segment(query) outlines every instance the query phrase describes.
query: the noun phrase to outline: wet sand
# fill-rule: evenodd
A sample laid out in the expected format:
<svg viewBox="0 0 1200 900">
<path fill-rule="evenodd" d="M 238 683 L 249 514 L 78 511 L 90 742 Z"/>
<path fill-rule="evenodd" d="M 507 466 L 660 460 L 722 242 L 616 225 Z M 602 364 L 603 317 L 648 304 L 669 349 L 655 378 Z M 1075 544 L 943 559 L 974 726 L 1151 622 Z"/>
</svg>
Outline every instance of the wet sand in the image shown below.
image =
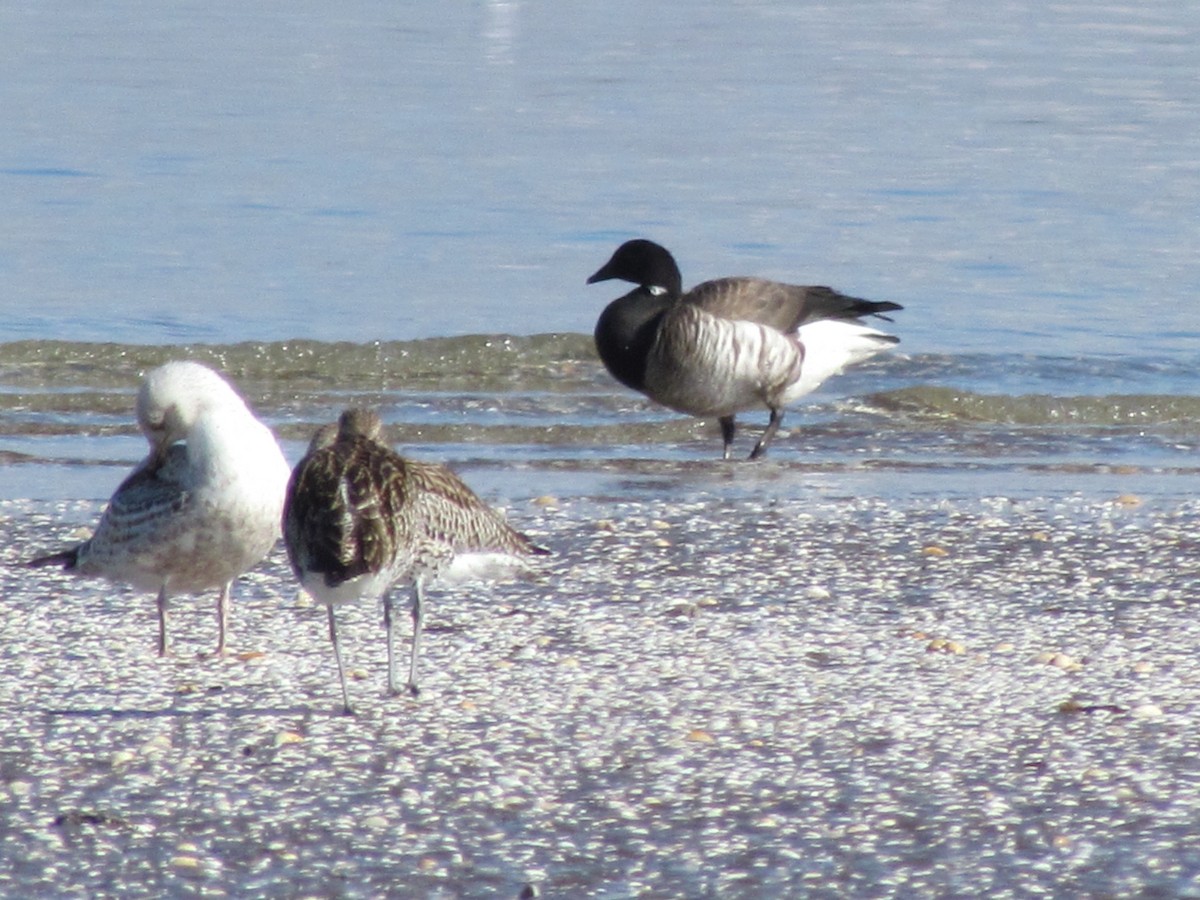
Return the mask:
<svg viewBox="0 0 1200 900">
<path fill-rule="evenodd" d="M 1200 505 L 1183 500 L 1069 496 L 1046 499 L 868 499 L 519 502 L 509 517 L 556 551 L 543 581 L 431 594 L 419 699 L 386 697 L 381 610 L 367 604 L 340 613 L 357 717 L 342 717 L 323 610 L 300 597 L 280 551 L 235 586 L 233 656 L 215 659 L 214 596 L 174 603 L 175 658 L 156 659 L 153 597 L 12 564 L 73 537 L 73 526 L 94 521 L 99 503 L 0 502 L 3 599 L 0 693 L 6 728 L 0 769 L 0 893 L 11 896 L 520 896 L 704 896 L 1125 895 L 1200 896 L 1200 804 L 1198 616 Z"/>
</svg>

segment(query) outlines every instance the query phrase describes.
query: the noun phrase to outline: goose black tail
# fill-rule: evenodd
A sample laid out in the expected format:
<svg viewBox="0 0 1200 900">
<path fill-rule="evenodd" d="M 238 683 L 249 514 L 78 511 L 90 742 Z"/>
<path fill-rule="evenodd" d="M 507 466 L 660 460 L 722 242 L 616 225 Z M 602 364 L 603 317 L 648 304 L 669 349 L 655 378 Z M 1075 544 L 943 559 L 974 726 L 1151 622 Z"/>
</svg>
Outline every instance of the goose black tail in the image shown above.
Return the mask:
<svg viewBox="0 0 1200 900">
<path fill-rule="evenodd" d="M 810 287 L 807 299 L 805 321 L 813 321 L 821 319 L 854 319 L 868 317 L 876 317 L 889 322 L 893 320 L 886 313 L 902 310 L 902 305 L 888 301 L 874 301 L 843 294 L 830 287 Z"/>
</svg>

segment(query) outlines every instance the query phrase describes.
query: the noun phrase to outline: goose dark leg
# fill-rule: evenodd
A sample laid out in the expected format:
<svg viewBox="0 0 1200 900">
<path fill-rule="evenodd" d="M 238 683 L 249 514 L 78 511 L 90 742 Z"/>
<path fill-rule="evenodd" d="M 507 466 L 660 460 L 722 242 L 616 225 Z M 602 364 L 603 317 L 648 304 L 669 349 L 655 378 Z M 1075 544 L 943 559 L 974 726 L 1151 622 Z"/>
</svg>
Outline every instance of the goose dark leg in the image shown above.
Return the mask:
<svg viewBox="0 0 1200 900">
<path fill-rule="evenodd" d="M 770 417 L 769 422 L 761 437 L 750 454 L 749 459 L 757 459 L 765 455 L 768 446 L 779 428 L 782 421 L 783 415 L 779 408 L 772 407 L 770 411 Z"/>
<path fill-rule="evenodd" d="M 736 424 L 734 415 L 730 415 L 719 418 L 724 447 L 723 452 L 723 459 L 728 461 L 731 457 L 732 451 L 732 445 L 736 430 Z"/>
</svg>

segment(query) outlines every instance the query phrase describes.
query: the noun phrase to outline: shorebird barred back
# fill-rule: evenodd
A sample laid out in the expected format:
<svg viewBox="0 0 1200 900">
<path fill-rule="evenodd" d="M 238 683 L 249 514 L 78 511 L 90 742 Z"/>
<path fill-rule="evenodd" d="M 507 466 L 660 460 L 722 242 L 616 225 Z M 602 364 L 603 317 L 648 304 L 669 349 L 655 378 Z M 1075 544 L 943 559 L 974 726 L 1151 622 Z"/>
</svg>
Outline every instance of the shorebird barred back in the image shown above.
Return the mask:
<svg viewBox="0 0 1200 900">
<path fill-rule="evenodd" d="M 307 455 L 296 465 L 289 483 L 283 518 L 283 531 L 291 564 L 303 588 L 328 607 L 328 625 L 340 682 L 344 713 L 352 713 L 334 614 L 336 605 L 364 598 L 382 597 L 387 644 L 389 693 L 400 693 L 396 663 L 392 586 L 399 583 L 411 584 L 413 633 L 407 688 L 414 695 L 419 692 L 417 672 L 427 586 L 521 574 L 530 568 L 533 558 L 549 553 L 512 528 L 500 513 L 485 504 L 446 466 L 405 459 L 380 440 L 381 423 L 374 412 L 353 407 L 341 413 L 336 434 L 326 428 L 314 435 Z"/>
<path fill-rule="evenodd" d="M 749 458 L 764 456 L 783 419 L 783 408 L 843 369 L 897 343 L 898 338 L 865 325 L 860 319 L 903 309 L 899 304 L 851 297 L 826 287 L 792 285 L 744 276 L 703 282 L 684 294 L 679 269 L 670 252 L 654 242 L 640 239 L 623 243 L 604 266 L 587 279 L 588 284 L 616 278 L 638 285 L 633 291 L 611 302 L 599 317 L 594 335 L 598 353 L 609 372 L 621 383 L 680 413 L 719 420 L 726 459 L 730 459 L 738 412 L 765 407 L 771 415 L 767 426 Z"/>
<path fill-rule="evenodd" d="M 32 567 L 58 566 L 79 575 L 100 577 L 157 593 L 158 655 L 168 654 L 168 601 L 171 596 L 219 588 L 217 654 L 226 653 L 231 581 L 263 559 L 280 536 L 279 521 L 289 469 L 272 432 L 256 418 L 231 385 L 216 372 L 197 362 L 176 360 L 150 371 L 142 382 L 137 399 L 137 420 L 151 451 L 114 492 L 91 538 L 69 549 L 31 560 Z"/>
</svg>

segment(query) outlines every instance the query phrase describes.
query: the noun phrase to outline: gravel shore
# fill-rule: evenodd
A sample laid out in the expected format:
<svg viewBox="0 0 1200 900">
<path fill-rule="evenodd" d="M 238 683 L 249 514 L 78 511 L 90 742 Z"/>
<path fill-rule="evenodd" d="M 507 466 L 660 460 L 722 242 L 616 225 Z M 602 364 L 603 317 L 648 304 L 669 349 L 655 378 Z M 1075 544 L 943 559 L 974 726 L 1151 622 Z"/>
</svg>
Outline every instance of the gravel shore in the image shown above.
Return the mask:
<svg viewBox="0 0 1200 900">
<path fill-rule="evenodd" d="M 1 594 L 0 693 L 5 735 L 0 764 L 0 894 L 7 896 L 617 897 L 840 896 L 1200 896 L 1199 618 L 1193 610 L 1200 573 L 1200 504 L 1073 496 L 1033 500 L 721 499 L 607 502 L 541 499 L 509 510 L 513 522 L 555 551 L 542 580 L 431 594 L 419 699 L 386 697 L 381 611 L 368 603 L 339 613 L 357 716 L 343 718 L 323 610 L 299 595 L 281 550 L 236 584 L 231 657 L 215 659 L 214 596 L 174 603 L 174 658 L 156 658 L 153 597 L 16 563 L 71 540 L 100 513 L 99 504 L 0 502 Z"/>
</svg>

